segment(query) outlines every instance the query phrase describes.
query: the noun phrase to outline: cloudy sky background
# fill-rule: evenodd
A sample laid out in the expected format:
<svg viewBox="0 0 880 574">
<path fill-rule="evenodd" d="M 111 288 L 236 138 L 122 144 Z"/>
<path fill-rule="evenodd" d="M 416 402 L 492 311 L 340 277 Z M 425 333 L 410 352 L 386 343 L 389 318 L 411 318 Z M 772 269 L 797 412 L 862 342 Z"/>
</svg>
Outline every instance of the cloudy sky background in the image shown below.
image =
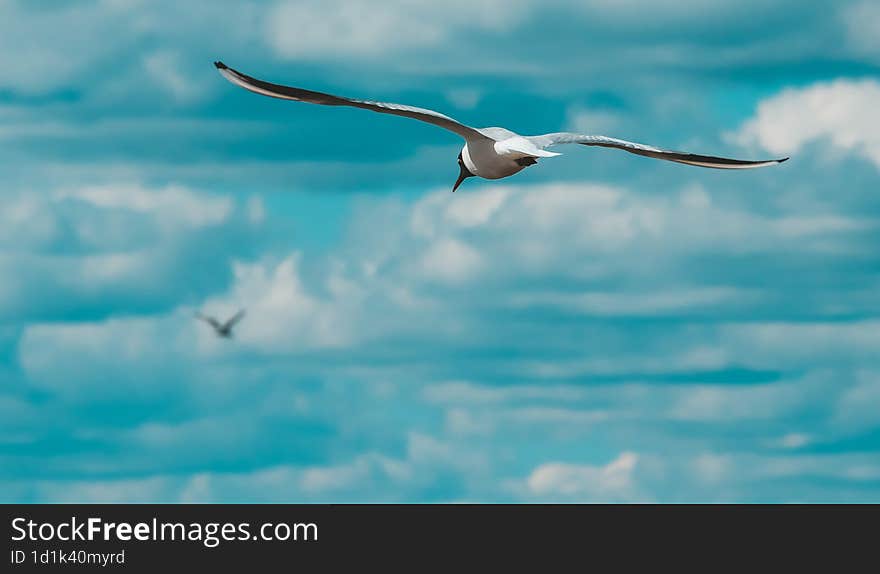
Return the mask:
<svg viewBox="0 0 880 574">
<path fill-rule="evenodd" d="M 0 391 L 0 498 L 4 501 L 403 501 L 880 501 L 880 39 L 880 6 L 870 1 L 468 1 L 362 0 L 241 2 L 104 0 L 40 3 L 0 0 Z M 323 108 L 257 97 L 223 81 L 210 64 L 216 58 L 255 76 L 314 89 L 434 108 L 477 126 L 502 126 L 527 134 L 566 130 L 609 135 L 676 149 L 738 157 L 794 156 L 781 167 L 745 172 L 703 170 L 607 150 L 576 148 L 504 182 L 468 181 L 453 195 L 458 137 L 425 124 L 348 109 Z M 231 314 L 242 305 L 249 310 L 233 342 L 218 340 L 191 313 Z"/>
</svg>

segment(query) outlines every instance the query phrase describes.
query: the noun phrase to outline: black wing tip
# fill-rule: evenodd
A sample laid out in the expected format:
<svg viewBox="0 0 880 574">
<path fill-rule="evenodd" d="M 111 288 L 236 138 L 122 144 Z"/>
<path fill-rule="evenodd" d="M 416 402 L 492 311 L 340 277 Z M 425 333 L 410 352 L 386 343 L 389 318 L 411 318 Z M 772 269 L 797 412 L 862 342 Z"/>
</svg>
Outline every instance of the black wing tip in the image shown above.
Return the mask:
<svg viewBox="0 0 880 574">
<path fill-rule="evenodd" d="M 789 160 L 790 158 L 791 157 L 787 157 L 783 158 L 776 160 L 779 164 L 783 163 Z"/>
<path fill-rule="evenodd" d="M 228 68 L 223 62 L 219 61 L 214 61 L 214 65 L 217 69 L 222 70 L 228 69 Z"/>
</svg>

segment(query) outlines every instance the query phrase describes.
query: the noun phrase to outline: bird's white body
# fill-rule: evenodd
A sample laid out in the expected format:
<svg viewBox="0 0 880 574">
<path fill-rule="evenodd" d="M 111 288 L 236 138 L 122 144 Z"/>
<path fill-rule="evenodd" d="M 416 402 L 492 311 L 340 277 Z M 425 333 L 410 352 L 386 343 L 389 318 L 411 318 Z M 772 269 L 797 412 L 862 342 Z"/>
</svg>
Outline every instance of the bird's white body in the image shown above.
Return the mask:
<svg viewBox="0 0 880 574">
<path fill-rule="evenodd" d="M 477 130 L 482 137 L 467 138 L 461 152 L 463 162 L 467 168 L 473 175 L 487 179 L 501 179 L 515 174 L 534 162 L 525 163 L 519 160 L 526 158 L 553 157 L 561 154 L 540 149 L 530 139 L 503 128 L 491 127 Z"/>
<path fill-rule="evenodd" d="M 513 175 L 526 167 L 515 162 L 516 157 L 503 151 L 499 152 L 497 147 L 500 142 L 493 142 L 482 140 L 475 140 L 464 144 L 461 153 L 463 163 L 472 174 L 487 179 L 499 179 Z"/>
<path fill-rule="evenodd" d="M 215 66 L 226 79 L 243 88 L 259 94 L 277 98 L 330 106 L 347 106 L 419 120 L 446 129 L 465 139 L 459 158 L 461 172 L 453 192 L 465 178 L 475 176 L 492 180 L 508 177 L 537 162 L 539 158 L 561 155 L 545 148 L 561 144 L 576 144 L 620 149 L 633 154 L 690 165 L 723 169 L 746 169 L 778 164 L 789 158 L 755 161 L 740 160 L 672 151 L 600 135 L 587 135 L 564 132 L 551 133 L 535 136 L 522 136 L 504 128 L 494 127 L 478 129 L 463 124 L 439 112 L 400 104 L 353 99 L 289 86 L 269 83 L 246 75 L 227 67 L 221 62 L 215 62 Z"/>
</svg>

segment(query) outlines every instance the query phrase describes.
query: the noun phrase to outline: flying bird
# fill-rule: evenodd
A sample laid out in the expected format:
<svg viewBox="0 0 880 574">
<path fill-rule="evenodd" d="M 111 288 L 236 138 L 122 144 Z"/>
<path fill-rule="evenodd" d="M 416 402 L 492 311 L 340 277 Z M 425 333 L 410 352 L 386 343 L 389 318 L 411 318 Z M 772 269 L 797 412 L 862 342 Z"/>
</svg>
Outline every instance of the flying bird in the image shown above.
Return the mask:
<svg viewBox="0 0 880 574">
<path fill-rule="evenodd" d="M 465 142 L 458 156 L 460 173 L 453 187 L 453 193 L 465 179 L 475 176 L 491 180 L 505 178 L 537 163 L 538 159 L 562 155 L 546 149 L 559 144 L 577 144 L 620 149 L 638 155 L 702 167 L 725 169 L 745 169 L 780 164 L 790 158 L 755 161 L 740 160 L 673 151 L 605 136 L 560 132 L 534 136 L 524 136 L 500 127 L 472 128 L 436 111 L 406 105 L 355 99 L 266 82 L 241 73 L 218 61 L 213 64 L 227 80 L 247 90 L 270 97 L 330 106 L 347 106 L 416 119 L 448 130 L 462 137 Z"/>
<path fill-rule="evenodd" d="M 209 324 L 212 327 L 217 335 L 222 338 L 232 338 L 232 328 L 245 316 L 245 310 L 241 309 L 224 323 L 220 323 L 216 318 L 204 315 L 200 312 L 196 312 L 195 317 Z"/>
</svg>

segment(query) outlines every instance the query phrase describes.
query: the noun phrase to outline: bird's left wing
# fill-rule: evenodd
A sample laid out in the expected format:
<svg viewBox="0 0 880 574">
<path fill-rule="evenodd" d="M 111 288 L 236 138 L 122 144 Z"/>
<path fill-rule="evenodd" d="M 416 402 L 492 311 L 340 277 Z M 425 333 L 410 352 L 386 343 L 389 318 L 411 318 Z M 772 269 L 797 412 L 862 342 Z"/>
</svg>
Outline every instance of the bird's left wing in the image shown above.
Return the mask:
<svg viewBox="0 0 880 574">
<path fill-rule="evenodd" d="M 457 134 L 469 141 L 489 138 L 477 130 L 436 111 L 400 104 L 353 99 L 334 95 L 266 82 L 249 76 L 235 70 L 218 61 L 215 65 L 222 75 L 232 83 L 250 91 L 275 98 L 332 106 L 349 106 L 383 113 L 411 118 L 441 127 Z"/>
<path fill-rule="evenodd" d="M 564 132 L 559 132 L 525 138 L 541 149 L 558 144 L 576 144 L 614 148 L 620 149 L 634 154 L 696 166 L 723 169 L 745 169 L 761 167 L 782 163 L 790 158 L 752 161 L 702 155 L 684 152 L 665 150 L 646 145 L 604 136 L 579 134 Z"/>
<path fill-rule="evenodd" d="M 207 316 L 199 312 L 195 312 L 195 317 L 205 322 L 210 325 L 214 328 L 217 329 L 221 328 L 221 324 L 213 317 Z"/>
</svg>

